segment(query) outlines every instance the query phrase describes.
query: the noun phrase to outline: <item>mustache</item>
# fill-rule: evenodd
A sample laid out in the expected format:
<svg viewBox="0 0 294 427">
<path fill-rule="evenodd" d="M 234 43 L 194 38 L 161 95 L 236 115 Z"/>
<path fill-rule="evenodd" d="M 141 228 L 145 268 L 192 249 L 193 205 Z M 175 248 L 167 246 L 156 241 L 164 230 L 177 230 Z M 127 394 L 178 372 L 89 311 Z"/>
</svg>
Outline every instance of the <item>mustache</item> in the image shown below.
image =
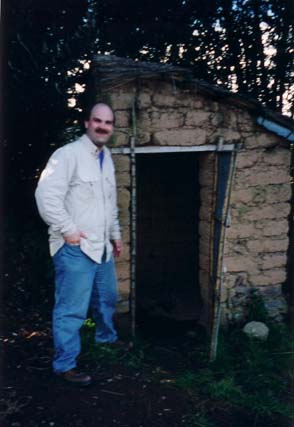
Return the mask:
<svg viewBox="0 0 294 427">
<path fill-rule="evenodd" d="M 95 133 L 104 134 L 104 135 L 108 135 L 109 132 L 106 130 L 100 128 L 96 128 L 95 131 Z"/>
</svg>

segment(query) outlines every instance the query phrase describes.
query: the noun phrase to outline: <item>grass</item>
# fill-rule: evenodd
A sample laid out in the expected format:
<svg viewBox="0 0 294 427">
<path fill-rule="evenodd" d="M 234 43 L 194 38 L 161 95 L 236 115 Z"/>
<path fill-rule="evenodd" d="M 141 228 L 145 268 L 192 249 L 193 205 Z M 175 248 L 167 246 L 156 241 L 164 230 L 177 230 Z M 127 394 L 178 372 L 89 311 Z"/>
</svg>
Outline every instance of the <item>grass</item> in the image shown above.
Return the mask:
<svg viewBox="0 0 294 427">
<path fill-rule="evenodd" d="M 121 348 L 112 347 L 106 344 L 96 344 L 94 340 L 95 328 L 95 322 L 91 319 L 87 319 L 84 324 L 81 333 L 81 342 L 83 350 L 82 357 L 84 361 L 100 363 L 101 362 L 109 364 L 121 363 L 125 366 L 134 370 L 142 368 L 145 362 L 146 356 L 146 350 L 148 345 L 138 340 L 134 343 L 131 350 L 126 353 Z"/>
<path fill-rule="evenodd" d="M 215 407 L 224 407 L 228 410 L 233 411 L 237 409 L 242 410 L 253 417 L 281 417 L 292 418 L 293 410 L 289 402 L 289 384 L 293 371 L 291 367 L 291 359 L 294 355 L 294 341 L 286 327 L 282 325 L 270 324 L 270 335 L 268 341 L 264 342 L 248 338 L 238 326 L 221 335 L 220 339 L 218 356 L 214 363 L 206 364 L 202 369 L 195 371 L 187 371 L 177 377 L 176 385 L 194 396 L 200 396 L 208 401 L 207 411 L 209 412 L 209 407 L 213 401 Z"/>
<path fill-rule="evenodd" d="M 87 319 L 84 324 L 81 331 L 81 343 L 83 350 L 81 358 L 87 362 L 94 363 L 98 364 L 103 362 L 105 364 L 113 364 L 119 362 L 120 358 L 120 349 L 106 345 L 96 344 L 94 340 L 95 328 L 95 322 L 91 319 Z"/>
<path fill-rule="evenodd" d="M 248 317 L 266 321 L 270 331 L 267 341 L 261 341 L 248 337 L 243 333 L 240 325 L 236 325 L 220 334 L 217 359 L 211 364 L 208 360 L 208 345 L 205 351 L 203 342 L 194 343 L 187 346 L 189 351 L 177 354 L 183 361 L 181 369 L 177 368 L 168 377 L 173 379 L 169 386 L 181 389 L 188 396 L 192 403 L 192 412 L 186 420 L 185 426 L 192 426 L 205 427 L 212 426 L 213 410 L 234 414 L 240 413 L 250 417 L 253 425 L 266 425 L 265 419 L 275 422 L 280 419 L 293 419 L 293 411 L 290 405 L 289 387 L 294 378 L 293 366 L 294 348 L 294 341 L 285 325 L 270 322 L 264 309 L 257 296 L 253 294 L 253 302 Z M 154 346 L 143 341 L 138 341 L 128 352 L 123 352 L 117 349 L 94 344 L 94 334 L 95 324 L 89 319 L 83 329 L 82 338 L 86 360 L 101 363 L 120 364 L 130 369 L 144 371 L 150 380 L 159 384 L 167 371 Z M 268 426 L 274 425 L 267 422 Z"/>
</svg>

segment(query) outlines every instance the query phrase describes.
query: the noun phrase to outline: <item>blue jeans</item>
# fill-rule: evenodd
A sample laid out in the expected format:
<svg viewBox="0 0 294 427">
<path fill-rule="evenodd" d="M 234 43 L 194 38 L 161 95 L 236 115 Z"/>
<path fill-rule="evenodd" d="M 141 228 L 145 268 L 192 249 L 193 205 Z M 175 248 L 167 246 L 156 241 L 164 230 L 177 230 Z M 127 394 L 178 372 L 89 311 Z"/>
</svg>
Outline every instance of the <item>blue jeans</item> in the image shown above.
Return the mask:
<svg viewBox="0 0 294 427">
<path fill-rule="evenodd" d="M 95 342 L 100 343 L 113 342 L 117 341 L 117 334 L 113 324 L 113 316 L 117 299 L 117 284 L 113 256 L 107 263 L 104 256 L 101 265 L 95 262 L 82 252 L 79 246 L 65 244 L 53 257 L 56 284 L 55 293 L 55 304 L 53 312 L 53 334 L 55 354 L 54 355 L 53 368 L 55 372 L 64 372 L 76 367 L 76 359 L 80 352 L 81 348 L 79 331 L 86 317 L 90 304 L 96 325 Z"/>
</svg>

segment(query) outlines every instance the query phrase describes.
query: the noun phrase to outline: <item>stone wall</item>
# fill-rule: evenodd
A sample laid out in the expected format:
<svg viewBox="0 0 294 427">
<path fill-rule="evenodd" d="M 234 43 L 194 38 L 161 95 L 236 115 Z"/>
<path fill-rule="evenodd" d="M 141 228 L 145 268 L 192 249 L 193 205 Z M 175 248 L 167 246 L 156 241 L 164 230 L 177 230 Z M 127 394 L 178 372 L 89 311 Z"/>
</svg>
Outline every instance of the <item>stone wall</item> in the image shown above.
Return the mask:
<svg viewBox="0 0 294 427">
<path fill-rule="evenodd" d="M 123 155 L 113 155 L 113 158 L 116 170 L 116 177 L 118 193 L 118 203 L 120 223 L 122 232 L 123 248 L 123 253 L 116 261 L 116 268 L 119 287 L 119 298 L 118 311 L 122 313 L 129 311 L 130 274 L 130 201 L 131 197 L 130 188 L 131 183 L 130 170 L 130 160 L 129 156 Z"/>
<path fill-rule="evenodd" d="M 131 131 L 131 114 L 133 101 L 136 96 L 138 146 L 147 145 L 169 146 L 178 145 L 192 146 L 217 143 L 219 137 L 223 137 L 225 143 L 239 143 L 242 147 L 237 156 L 236 169 L 230 208 L 231 226 L 227 229 L 224 260 L 225 277 L 222 295 L 223 311 L 223 321 L 242 317 L 250 288 L 258 288 L 271 314 L 279 319 L 286 309 L 281 287 L 286 277 L 286 253 L 288 246 L 288 217 L 290 210 L 290 190 L 289 173 L 290 151 L 283 147 L 281 139 L 258 126 L 248 112 L 204 97 L 197 93 L 197 89 L 188 86 L 176 87 L 170 82 L 144 80 L 137 88 L 131 84 L 122 86 L 108 95 L 108 100 L 116 112 L 116 130 L 113 140 L 113 147 L 129 146 L 129 138 Z M 201 153 L 200 166 L 201 201 L 199 230 L 200 242 L 199 276 L 202 296 L 206 308 L 203 318 L 211 316 L 212 288 L 209 284 L 209 245 L 212 229 L 213 175 L 214 153 Z M 129 250 L 130 210 L 130 163 L 127 155 L 114 155 L 119 192 L 118 196 L 125 248 L 123 258 L 118 261 L 117 267 L 121 297 L 121 308 L 127 311 L 130 280 Z"/>
<path fill-rule="evenodd" d="M 282 293 L 282 285 L 286 278 L 286 269 L 288 241 L 288 217 L 290 210 L 290 195 L 289 174 L 290 160 L 289 151 L 278 147 L 273 150 L 268 150 L 268 143 L 278 141 L 270 135 L 258 133 L 245 139 L 244 148 L 238 155 L 237 159 L 235 180 L 231 200 L 231 227 L 227 230 L 224 261 L 226 269 L 224 298 L 226 307 L 225 312 L 230 319 L 237 319 L 241 317 L 248 301 L 248 290 L 258 288 L 271 315 L 279 319 L 286 311 L 286 305 Z"/>
</svg>

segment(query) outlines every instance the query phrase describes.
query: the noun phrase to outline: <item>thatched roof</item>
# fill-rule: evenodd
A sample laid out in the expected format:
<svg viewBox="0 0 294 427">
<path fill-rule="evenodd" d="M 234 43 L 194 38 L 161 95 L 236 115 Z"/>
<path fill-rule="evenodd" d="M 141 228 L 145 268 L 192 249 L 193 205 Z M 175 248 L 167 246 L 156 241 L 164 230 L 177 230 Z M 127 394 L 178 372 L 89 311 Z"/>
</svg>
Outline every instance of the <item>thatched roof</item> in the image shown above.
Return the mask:
<svg viewBox="0 0 294 427">
<path fill-rule="evenodd" d="M 177 80 L 191 80 L 193 76 L 191 70 L 184 68 L 167 64 L 138 61 L 125 58 L 118 57 L 110 55 L 95 55 L 93 58 L 93 64 L 94 70 L 98 75 L 100 84 L 104 86 L 113 86 L 140 78 L 150 79 L 155 78 L 166 77 L 173 78 Z"/>
<path fill-rule="evenodd" d="M 210 84 L 204 81 L 194 78 L 191 70 L 187 68 L 175 66 L 169 64 L 135 61 L 130 59 L 117 57 L 112 55 L 94 55 L 92 65 L 92 70 L 100 85 L 105 89 L 112 87 L 118 86 L 140 79 L 170 79 L 190 85 L 200 93 L 211 98 L 249 111 L 252 115 L 266 119 L 288 129 L 289 133 L 294 132 L 294 120 L 277 112 L 272 111 L 264 106 L 258 101 L 245 95 L 235 93 L 216 85 Z"/>
</svg>

